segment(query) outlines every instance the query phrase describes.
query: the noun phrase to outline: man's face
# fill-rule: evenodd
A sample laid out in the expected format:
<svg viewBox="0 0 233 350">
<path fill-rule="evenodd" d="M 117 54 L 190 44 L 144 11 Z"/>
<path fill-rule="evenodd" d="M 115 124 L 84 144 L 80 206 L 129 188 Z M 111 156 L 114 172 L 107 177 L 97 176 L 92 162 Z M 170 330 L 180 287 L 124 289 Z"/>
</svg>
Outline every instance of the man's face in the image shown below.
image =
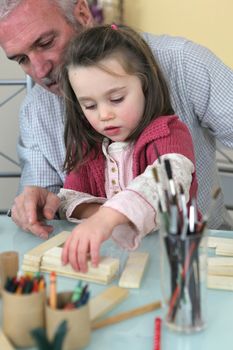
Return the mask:
<svg viewBox="0 0 233 350">
<path fill-rule="evenodd" d="M 19 63 L 26 74 L 30 75 L 34 81 L 53 93 L 59 93 L 59 89 L 56 80 L 56 71 L 61 62 L 63 52 L 66 46 L 75 33 L 75 29 L 65 18 L 60 10 L 48 0 L 24 0 L 19 6 L 14 9 L 10 15 L 3 19 L 0 23 L 0 45 L 4 50 L 8 58 Z M 82 26 L 88 26 L 91 22 L 91 16 L 85 1 L 79 0 L 78 6 L 82 4 L 81 12 L 79 21 Z M 77 10 L 74 15 L 77 17 Z"/>
</svg>

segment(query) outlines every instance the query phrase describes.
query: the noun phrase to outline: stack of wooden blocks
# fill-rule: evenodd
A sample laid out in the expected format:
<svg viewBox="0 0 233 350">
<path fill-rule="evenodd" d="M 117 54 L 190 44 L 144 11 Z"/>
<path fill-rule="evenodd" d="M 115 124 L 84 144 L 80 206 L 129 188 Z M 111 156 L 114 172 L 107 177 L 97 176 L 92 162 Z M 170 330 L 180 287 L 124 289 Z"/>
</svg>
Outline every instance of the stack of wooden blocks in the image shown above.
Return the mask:
<svg viewBox="0 0 233 350">
<path fill-rule="evenodd" d="M 78 272 L 72 269 L 71 265 L 62 265 L 61 258 L 62 250 L 62 246 L 71 232 L 64 231 L 55 236 L 26 253 L 23 260 L 22 270 L 26 272 L 35 272 L 39 271 L 44 272 L 48 272 L 55 271 L 57 274 L 102 284 L 109 284 L 114 278 L 118 277 L 119 273 L 120 262 L 119 259 L 108 257 L 102 257 L 97 268 L 92 267 L 90 262 L 88 262 L 88 272 L 84 273 Z M 124 269 L 121 275 L 118 283 L 119 287 L 130 288 L 139 288 L 141 283 L 144 272 L 149 258 L 149 254 L 145 252 L 130 252 Z"/>
<path fill-rule="evenodd" d="M 229 238 L 216 237 L 208 237 L 208 248 L 215 249 L 215 255 L 208 258 L 208 273 L 207 284 L 208 288 L 217 289 L 229 290 L 233 291 L 233 239 Z"/>
</svg>

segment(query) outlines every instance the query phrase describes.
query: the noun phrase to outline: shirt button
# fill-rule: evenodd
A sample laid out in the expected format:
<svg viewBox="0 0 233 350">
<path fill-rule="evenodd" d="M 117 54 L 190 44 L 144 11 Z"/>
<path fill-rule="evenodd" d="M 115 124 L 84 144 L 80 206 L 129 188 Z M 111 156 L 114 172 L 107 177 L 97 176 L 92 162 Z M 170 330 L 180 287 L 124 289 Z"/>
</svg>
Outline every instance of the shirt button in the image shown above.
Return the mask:
<svg viewBox="0 0 233 350">
<path fill-rule="evenodd" d="M 112 185 L 116 185 L 116 181 L 114 180 L 111 181 Z"/>
<path fill-rule="evenodd" d="M 116 168 L 112 167 L 111 170 L 113 173 L 116 172 Z"/>
</svg>

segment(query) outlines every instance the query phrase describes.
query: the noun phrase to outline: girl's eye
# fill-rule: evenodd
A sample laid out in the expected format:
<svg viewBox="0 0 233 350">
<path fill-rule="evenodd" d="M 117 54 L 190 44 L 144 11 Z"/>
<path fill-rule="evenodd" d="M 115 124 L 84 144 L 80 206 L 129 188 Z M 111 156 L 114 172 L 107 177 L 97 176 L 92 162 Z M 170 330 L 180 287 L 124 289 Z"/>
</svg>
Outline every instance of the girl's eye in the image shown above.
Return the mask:
<svg viewBox="0 0 233 350">
<path fill-rule="evenodd" d="M 85 106 L 83 107 L 87 110 L 91 110 L 95 109 L 96 105 L 87 105 L 89 106 Z"/>
<path fill-rule="evenodd" d="M 121 103 L 124 99 L 124 97 L 121 97 L 117 98 L 113 98 L 112 97 L 111 102 L 116 103 Z"/>
</svg>

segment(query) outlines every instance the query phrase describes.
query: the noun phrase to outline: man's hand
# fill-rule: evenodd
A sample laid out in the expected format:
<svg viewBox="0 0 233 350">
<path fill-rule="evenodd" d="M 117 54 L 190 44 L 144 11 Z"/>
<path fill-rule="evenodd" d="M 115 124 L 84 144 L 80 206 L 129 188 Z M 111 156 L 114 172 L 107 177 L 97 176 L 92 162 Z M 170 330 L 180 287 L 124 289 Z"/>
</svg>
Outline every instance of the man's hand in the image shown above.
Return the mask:
<svg viewBox="0 0 233 350">
<path fill-rule="evenodd" d="M 14 222 L 25 231 L 30 232 L 42 238 L 48 238 L 48 235 L 53 231 L 53 227 L 45 223 L 44 219 L 52 220 L 60 204 L 60 200 L 58 196 L 51 192 L 43 188 L 34 186 L 27 186 L 21 194 L 15 198 L 14 203 L 11 210 L 11 215 Z"/>
</svg>

